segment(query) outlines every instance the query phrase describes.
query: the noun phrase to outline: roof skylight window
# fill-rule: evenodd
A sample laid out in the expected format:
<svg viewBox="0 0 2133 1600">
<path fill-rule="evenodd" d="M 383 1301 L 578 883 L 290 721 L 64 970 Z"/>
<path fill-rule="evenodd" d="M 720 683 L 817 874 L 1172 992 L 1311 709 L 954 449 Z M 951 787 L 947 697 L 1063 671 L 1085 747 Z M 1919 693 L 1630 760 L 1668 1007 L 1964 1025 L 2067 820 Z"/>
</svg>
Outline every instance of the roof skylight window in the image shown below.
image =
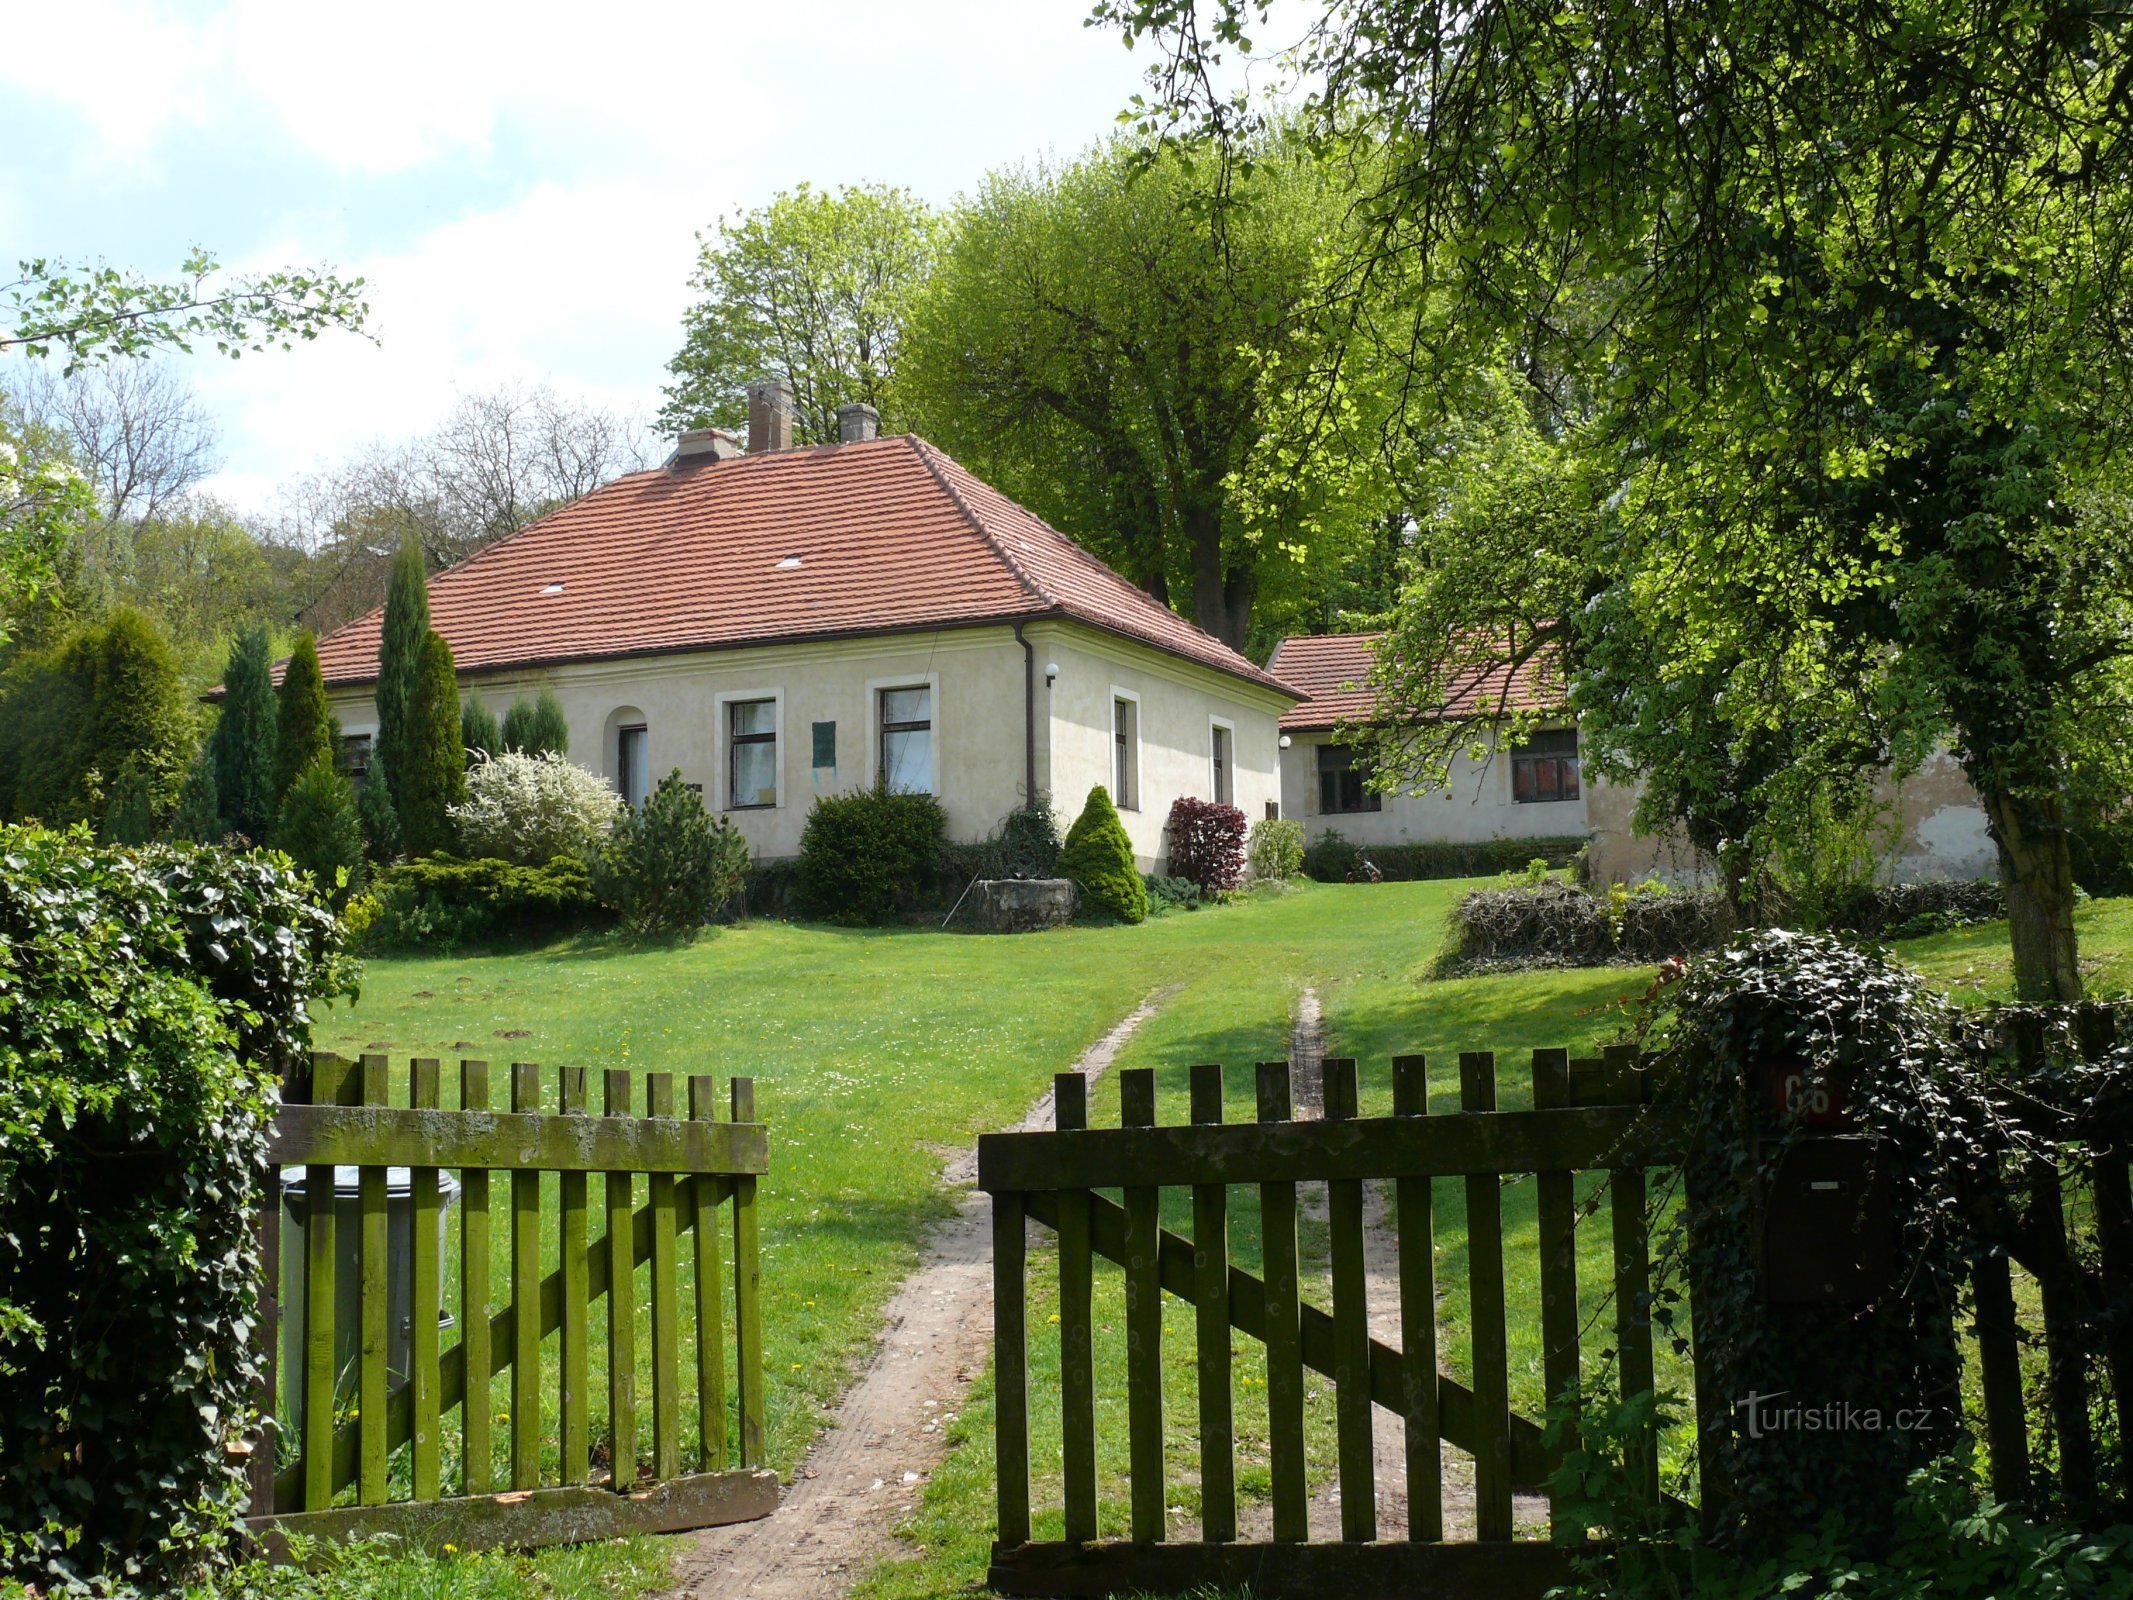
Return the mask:
<svg viewBox="0 0 2133 1600">
<path fill-rule="evenodd" d="M 781 570 L 799 569 L 803 564 L 803 558 L 799 555 L 795 554 L 786 556 L 776 563 L 777 568 Z"/>
</svg>

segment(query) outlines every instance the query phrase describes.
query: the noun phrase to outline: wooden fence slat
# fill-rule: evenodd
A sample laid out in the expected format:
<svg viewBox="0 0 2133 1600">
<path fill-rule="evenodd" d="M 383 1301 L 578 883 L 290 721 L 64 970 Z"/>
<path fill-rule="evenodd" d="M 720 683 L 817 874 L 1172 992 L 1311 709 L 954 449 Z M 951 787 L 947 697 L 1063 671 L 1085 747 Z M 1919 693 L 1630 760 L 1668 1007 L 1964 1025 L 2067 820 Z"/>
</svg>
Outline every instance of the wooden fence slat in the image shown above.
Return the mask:
<svg viewBox="0 0 2133 1600">
<path fill-rule="evenodd" d="M 760 1301 L 760 1225 L 756 1177 L 747 1174 L 733 1178 L 736 1347 L 740 1401 L 740 1452 L 742 1467 L 762 1468 L 767 1454 Z M 732 1119 L 735 1124 L 752 1125 L 756 1119 L 754 1079 L 735 1076 L 729 1086 Z"/>
<path fill-rule="evenodd" d="M 2010 1262 L 2003 1253 L 1979 1260 L 1973 1269 L 1974 1335 L 1978 1344 L 1980 1379 L 1992 1493 L 1994 1500 L 2012 1506 L 2024 1505 L 2031 1495 L 2027 1420 L 2020 1363 L 2020 1341 Z"/>
<path fill-rule="evenodd" d="M 610 1473 L 613 1485 L 620 1490 L 634 1485 L 637 1479 L 636 1308 L 634 1257 L 627 1244 L 634 1201 L 634 1173 L 627 1171 L 609 1171 L 602 1182 L 612 1276 L 607 1298 Z M 633 1084 L 630 1069 L 612 1068 L 604 1070 L 604 1115 L 611 1119 L 632 1117 Z"/>
<path fill-rule="evenodd" d="M 485 1168 L 461 1168 L 461 1325 L 458 1349 L 467 1378 L 462 1398 L 463 1494 L 470 1496 L 485 1494 L 493 1489 L 491 1294 L 491 1173 Z M 461 1059 L 461 1107 L 472 1110 L 487 1110 L 492 1102 L 486 1061 Z M 318 1460 L 330 1470 L 325 1451 L 314 1457 L 307 1443 L 307 1459 Z"/>
<path fill-rule="evenodd" d="M 1193 1187 L 1193 1249 L 1196 1286 L 1196 1343 L 1201 1471 L 1202 1535 L 1209 1544 L 1233 1541 L 1237 1535 L 1234 1463 L 1232 1344 L 1227 1294 L 1229 1246 L 1226 1184 L 1200 1184 Z M 1220 1124 L 1225 1116 L 1223 1070 L 1219 1064 L 1197 1064 L 1190 1069 L 1191 1120 L 1196 1124 Z"/>
<path fill-rule="evenodd" d="M 514 1316 L 511 1434 L 512 1489 L 530 1490 L 540 1485 L 541 1405 L 540 1319 L 536 1313 L 541 1277 L 540 1172 L 524 1169 L 512 1173 L 511 1279 Z M 538 1112 L 541 1104 L 538 1065 L 518 1061 L 511 1066 L 512 1110 L 523 1113 Z"/>
<path fill-rule="evenodd" d="M 589 1344 L 589 1179 L 585 1172 L 573 1171 L 559 1174 L 559 1222 L 562 1293 L 558 1405 L 560 1416 L 561 1482 L 567 1486 L 589 1483 L 591 1471 Z M 589 1114 L 587 1068 L 566 1065 L 559 1070 L 558 1107 L 560 1115 L 584 1117 Z"/>
<path fill-rule="evenodd" d="M 479 1164 L 499 1169 L 526 1168 L 548 1171 L 766 1172 L 768 1163 L 767 1136 L 762 1128 L 630 1118 L 575 1128 L 551 1115 L 509 1112 L 474 1115 L 393 1107 L 318 1107 L 294 1105 L 273 1121 L 268 1157 L 287 1163 L 397 1164 L 409 1146 L 421 1147 L 440 1166 Z"/>
<path fill-rule="evenodd" d="M 728 1458 L 727 1385 L 725 1362 L 724 1276 L 717 1213 L 726 1188 L 719 1180 L 700 1176 L 691 1180 L 696 1274 L 696 1326 L 701 1469 L 708 1472 L 725 1467 Z M 709 1075 L 694 1075 L 689 1079 L 690 1118 L 707 1122 L 715 1119 L 716 1083 Z"/>
<path fill-rule="evenodd" d="M 2094 1439 L 2091 1429 L 2080 1269 L 2071 1256 L 2060 1169 L 2039 1156 L 2022 1163 L 2029 1200 L 2027 1232 L 2015 1254 L 2037 1279 L 2045 1336 L 2049 1404 L 2058 1451 L 2061 1493 L 2077 1504 L 2093 1499 L 2098 1486 Z M 2041 1016 L 2032 1013 L 2014 1017 L 2012 1028 L 2018 1059 L 2026 1074 L 2040 1074 L 2046 1065 Z"/>
<path fill-rule="evenodd" d="M 1302 1542 L 1308 1539 L 1304 1429 L 1304 1384 L 1300 1326 L 1297 1197 L 1294 1182 L 1267 1182 L 1260 1185 L 1266 1302 L 1265 1342 L 1272 1491 L 1272 1537 L 1276 1543 Z M 1292 1115 L 1290 1064 L 1285 1060 L 1260 1063 L 1257 1069 L 1257 1112 L 1260 1123 L 1288 1122 Z"/>
<path fill-rule="evenodd" d="M 680 1366 L 677 1253 L 677 1193 L 675 1176 L 665 1173 L 648 1174 L 648 1203 L 652 1212 L 651 1310 L 654 1459 L 654 1475 L 663 1481 L 680 1475 Z M 650 1117 L 673 1120 L 676 1107 L 673 1074 L 662 1072 L 647 1075 L 647 1107 Z"/>
<path fill-rule="evenodd" d="M 439 1170 L 434 1164 L 410 1167 L 412 1240 L 411 1249 L 412 1268 L 409 1389 L 412 1414 L 410 1465 L 412 1499 L 423 1501 L 439 1498 L 441 1441 L 439 1416 L 441 1287 L 442 1266 L 439 1235 L 442 1218 Z M 436 1058 L 415 1058 L 410 1065 L 410 1105 L 434 1110 L 440 1103 L 440 1064 Z"/>
<path fill-rule="evenodd" d="M 1623 1398 L 1654 1391 L 1656 1384 L 1651 1319 L 1647 1181 L 1642 1165 L 1616 1165 L 1609 1178 L 1618 1361 Z M 1645 1080 L 1635 1067 L 1635 1047 L 1610 1045 L 1603 1054 L 1603 1079 L 1608 1095 L 1616 1104 L 1637 1104 L 1641 1099 Z M 1648 1426 L 1636 1464 L 1646 1496 L 1656 1501 L 1660 1484 L 1656 1421 Z"/>
<path fill-rule="evenodd" d="M 1401 1378 L 1408 1507 L 1408 1539 L 1417 1542 L 1435 1542 L 1443 1539 L 1443 1519 L 1433 1232 L 1433 1192 L 1430 1178 L 1400 1178 L 1394 1183 L 1402 1343 Z M 1428 1112 L 1427 1064 L 1424 1055 L 1410 1054 L 1393 1058 L 1394 1115 L 1419 1118 Z"/>
<path fill-rule="evenodd" d="M 1575 1176 L 1568 1170 L 1554 1170 L 1538 1173 L 1536 1204 L 1540 1278 L 1543 1381 L 1547 1403 L 1554 1404 L 1576 1387 L 1580 1376 L 1579 1345 L 1580 1318 L 1577 1289 Z M 1532 1098 L 1535 1109 L 1551 1109 L 1569 1104 L 1571 1091 L 1568 1052 L 1560 1049 L 1535 1049 L 1532 1064 Z M 1551 1502 L 1551 1531 L 1560 1543 L 1581 1538 L 1584 1527 L 1568 1516 L 1559 1496 Z"/>
<path fill-rule="evenodd" d="M 383 1504 L 387 1498 L 386 1402 L 388 1391 L 388 1309 L 390 1292 L 387 1169 L 381 1165 L 358 1169 L 360 1335 L 358 1400 L 359 1432 L 359 1500 L 366 1505 Z M 387 1059 L 383 1054 L 365 1053 L 359 1060 L 360 1101 L 370 1106 L 387 1104 L 389 1077 Z"/>
<path fill-rule="evenodd" d="M 1513 1536 L 1513 1490 L 1509 1428 L 1508 1360 L 1500 1180 L 1495 1174 L 1475 1174 L 1465 1178 L 1473 1380 L 1476 1414 L 1475 1464 L 1476 1536 L 1482 1542 L 1509 1541 Z M 1462 1111 L 1485 1114 L 1496 1109 L 1495 1061 L 1492 1052 L 1463 1052 L 1460 1057 Z"/>
<path fill-rule="evenodd" d="M 335 1321 L 337 1257 L 336 1224 L 336 1173 L 332 1166 L 311 1165 L 305 1170 L 306 1252 L 302 1441 L 308 1466 L 299 1509 L 307 1511 L 325 1510 L 332 1502 L 331 1443 L 334 1432 L 334 1402 L 338 1371 Z M 336 1102 L 345 1096 L 353 1064 L 336 1055 L 322 1052 L 312 1056 L 312 1098 Z"/>
<path fill-rule="evenodd" d="M 2118 1490 L 2124 1500 L 2133 1500 L 2133 1305 L 2124 1298 L 2133 1295 L 2133 1169 L 2123 1137 L 2096 1152 L 2091 1173 L 2101 1283 L 2122 1299 L 2117 1314 L 2103 1317 L 2105 1361 L 2113 1398 L 2118 1446 Z M 2098 1062 L 2113 1049 L 2118 1028 L 2113 1010 L 2104 1004 L 2083 1005 L 2076 1022 L 2077 1041 L 2084 1059 Z"/>
<path fill-rule="evenodd" d="M 1342 1540 L 1369 1543 L 1377 1538 L 1374 1427 L 1369 1381 L 1370 1340 L 1362 1181 L 1350 1178 L 1332 1178 L 1326 1182 L 1335 1343 L 1335 1394 Z M 1323 1117 L 1328 1122 L 1352 1122 L 1358 1114 L 1358 1069 L 1353 1058 L 1328 1058 L 1323 1061 Z"/>
<path fill-rule="evenodd" d="M 1093 1261 L 1090 1243 L 1091 1198 L 1086 1189 L 1059 1192 L 1057 1229 L 1059 1254 L 1064 1538 L 1069 1544 L 1093 1541 L 1097 1535 L 1093 1367 Z M 1087 1129 L 1087 1079 L 1077 1071 L 1054 1076 L 1055 1127 L 1060 1133 Z"/>
<path fill-rule="evenodd" d="M 253 1338 L 257 1372 L 252 1398 L 258 1425 L 247 1430 L 248 1514 L 271 1515 L 276 1509 L 275 1485 L 279 1438 L 280 1350 L 282 1323 L 281 1247 L 282 1207 L 281 1163 L 268 1161 L 259 1174 L 259 1192 L 254 1211 L 254 1230 L 260 1265 Z"/>
<path fill-rule="evenodd" d="M 1022 1195 L 1013 1192 L 993 1197 L 992 1234 L 994 1277 L 994 1328 L 997 1536 L 999 1544 L 1010 1547 L 1028 1542 L 1031 1533 L 1028 1392 L 1026 1249 L 1026 1221 Z"/>
<path fill-rule="evenodd" d="M 1134 1185 L 1122 1191 L 1127 1218 L 1127 1256 L 1124 1275 L 1131 1538 L 1140 1543 L 1160 1542 L 1165 1536 L 1167 1519 L 1163 1475 L 1163 1391 L 1161 1362 L 1160 1189 L 1153 1185 Z M 1121 1121 L 1126 1126 L 1155 1126 L 1156 1117 L 1154 1070 L 1134 1067 L 1120 1072 Z"/>
</svg>

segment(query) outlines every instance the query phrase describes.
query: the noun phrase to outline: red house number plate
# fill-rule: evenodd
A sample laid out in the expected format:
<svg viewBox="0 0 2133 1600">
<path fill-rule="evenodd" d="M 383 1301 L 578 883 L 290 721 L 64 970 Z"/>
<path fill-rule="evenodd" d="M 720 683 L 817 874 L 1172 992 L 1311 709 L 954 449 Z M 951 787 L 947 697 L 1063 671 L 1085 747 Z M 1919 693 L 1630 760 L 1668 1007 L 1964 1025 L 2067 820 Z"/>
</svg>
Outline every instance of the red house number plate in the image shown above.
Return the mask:
<svg viewBox="0 0 2133 1600">
<path fill-rule="evenodd" d="M 1846 1119 L 1847 1103 L 1843 1085 L 1828 1078 L 1812 1080 L 1805 1068 L 1795 1063 L 1772 1064 L 1765 1070 L 1770 1110 L 1782 1117 L 1795 1118 L 1807 1127 L 1826 1128 L 1842 1125 Z"/>
</svg>

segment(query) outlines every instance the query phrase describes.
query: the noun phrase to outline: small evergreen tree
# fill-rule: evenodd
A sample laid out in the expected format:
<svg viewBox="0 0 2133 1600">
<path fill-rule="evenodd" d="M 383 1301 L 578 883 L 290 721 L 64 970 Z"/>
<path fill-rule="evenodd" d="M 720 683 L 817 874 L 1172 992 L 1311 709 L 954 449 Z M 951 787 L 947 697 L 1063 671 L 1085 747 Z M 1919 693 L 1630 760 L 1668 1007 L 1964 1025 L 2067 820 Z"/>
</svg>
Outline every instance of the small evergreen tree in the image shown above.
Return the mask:
<svg viewBox="0 0 2133 1600">
<path fill-rule="evenodd" d="M 138 846 L 148 844 L 155 835 L 154 810 L 148 773 L 142 761 L 129 758 L 124 764 L 106 799 L 99 836 L 101 843 L 123 846 Z"/>
<path fill-rule="evenodd" d="M 405 786 L 414 774 L 410 754 L 410 725 L 415 688 L 422 675 L 424 650 L 430 630 L 425 565 L 419 542 L 411 536 L 403 540 L 391 570 L 381 629 L 378 678 L 375 697 L 379 725 L 374 750 L 384 757 L 397 811 L 405 809 Z"/>
<path fill-rule="evenodd" d="M 1058 873 L 1075 881 L 1092 905 L 1129 923 L 1140 923 L 1148 914 L 1147 886 L 1136 866 L 1134 850 L 1107 790 L 1100 784 L 1090 790 L 1083 810 L 1069 830 L 1058 859 Z"/>
<path fill-rule="evenodd" d="M 254 840 L 264 840 L 273 822 L 276 727 L 277 719 L 271 675 L 271 645 L 265 628 L 250 626 L 238 630 L 225 669 L 223 707 L 213 737 L 215 776 L 222 833 L 238 833 Z"/>
<path fill-rule="evenodd" d="M 363 842 L 354 789 L 327 756 L 315 760 L 296 776 L 281 804 L 271 842 L 311 875 L 322 897 L 338 911 L 359 884 L 364 861 Z"/>
<path fill-rule="evenodd" d="M 460 732 L 460 705 L 451 650 L 442 636 L 432 631 L 424 641 L 421 671 L 408 707 L 406 770 L 389 774 L 400 794 L 397 809 L 403 843 L 410 855 L 426 855 L 449 849 L 455 836 L 448 808 L 465 800 L 465 755 Z"/>
<path fill-rule="evenodd" d="M 594 894 L 617 913 L 627 928 L 637 932 L 692 931 L 702 926 L 737 892 L 752 857 L 746 841 L 726 818 L 711 819 L 699 794 L 685 783 L 678 768 L 662 779 L 641 809 L 623 809 L 605 846 L 596 853 L 591 867 Z"/>
<path fill-rule="evenodd" d="M 357 795 L 357 808 L 368 857 L 374 863 L 383 864 L 392 860 L 399 852 L 401 844 L 397 813 L 392 800 L 390 782 L 383 758 L 373 750 Z"/>
<path fill-rule="evenodd" d="M 213 745 L 203 745 L 192 764 L 180 792 L 169 830 L 174 838 L 197 843 L 214 843 L 223 836 L 217 789 Z"/>
<path fill-rule="evenodd" d="M 504 749 L 528 755 L 568 755 L 568 722 L 552 689 L 544 688 L 534 701 L 517 700 L 509 710 L 501 727 Z"/>
<path fill-rule="evenodd" d="M 327 698 L 313 634 L 307 629 L 299 637 L 286 666 L 278 693 L 274 793 L 277 805 L 300 774 L 322 759 L 332 765 L 338 752 L 336 731 Z"/>
<path fill-rule="evenodd" d="M 505 752 L 505 738 L 496 715 L 487 708 L 477 692 L 468 697 L 461 708 L 461 739 L 463 747 L 470 758 L 476 751 L 493 758 Z"/>
</svg>

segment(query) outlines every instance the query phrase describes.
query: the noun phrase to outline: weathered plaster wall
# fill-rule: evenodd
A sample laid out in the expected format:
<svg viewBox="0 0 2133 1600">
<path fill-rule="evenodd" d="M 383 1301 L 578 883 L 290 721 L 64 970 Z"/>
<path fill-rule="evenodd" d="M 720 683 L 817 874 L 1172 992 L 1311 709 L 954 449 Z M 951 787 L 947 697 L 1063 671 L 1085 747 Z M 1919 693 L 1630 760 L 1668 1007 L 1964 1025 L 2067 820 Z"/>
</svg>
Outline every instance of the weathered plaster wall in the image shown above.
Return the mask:
<svg viewBox="0 0 2133 1600">
<path fill-rule="evenodd" d="M 1422 794 L 1386 795 L 1378 811 L 1322 813 L 1317 763 L 1319 746 L 1336 742 L 1329 732 L 1292 733 L 1290 748 L 1281 752 L 1283 814 L 1301 820 L 1310 840 L 1332 831 L 1364 845 L 1442 842 L 1475 842 L 1502 838 L 1579 836 L 1589 828 L 1589 796 L 1567 801 L 1521 803 L 1513 801 L 1509 760 L 1500 754 L 1484 761 L 1461 756 L 1454 762 L 1446 789 Z"/>
</svg>

